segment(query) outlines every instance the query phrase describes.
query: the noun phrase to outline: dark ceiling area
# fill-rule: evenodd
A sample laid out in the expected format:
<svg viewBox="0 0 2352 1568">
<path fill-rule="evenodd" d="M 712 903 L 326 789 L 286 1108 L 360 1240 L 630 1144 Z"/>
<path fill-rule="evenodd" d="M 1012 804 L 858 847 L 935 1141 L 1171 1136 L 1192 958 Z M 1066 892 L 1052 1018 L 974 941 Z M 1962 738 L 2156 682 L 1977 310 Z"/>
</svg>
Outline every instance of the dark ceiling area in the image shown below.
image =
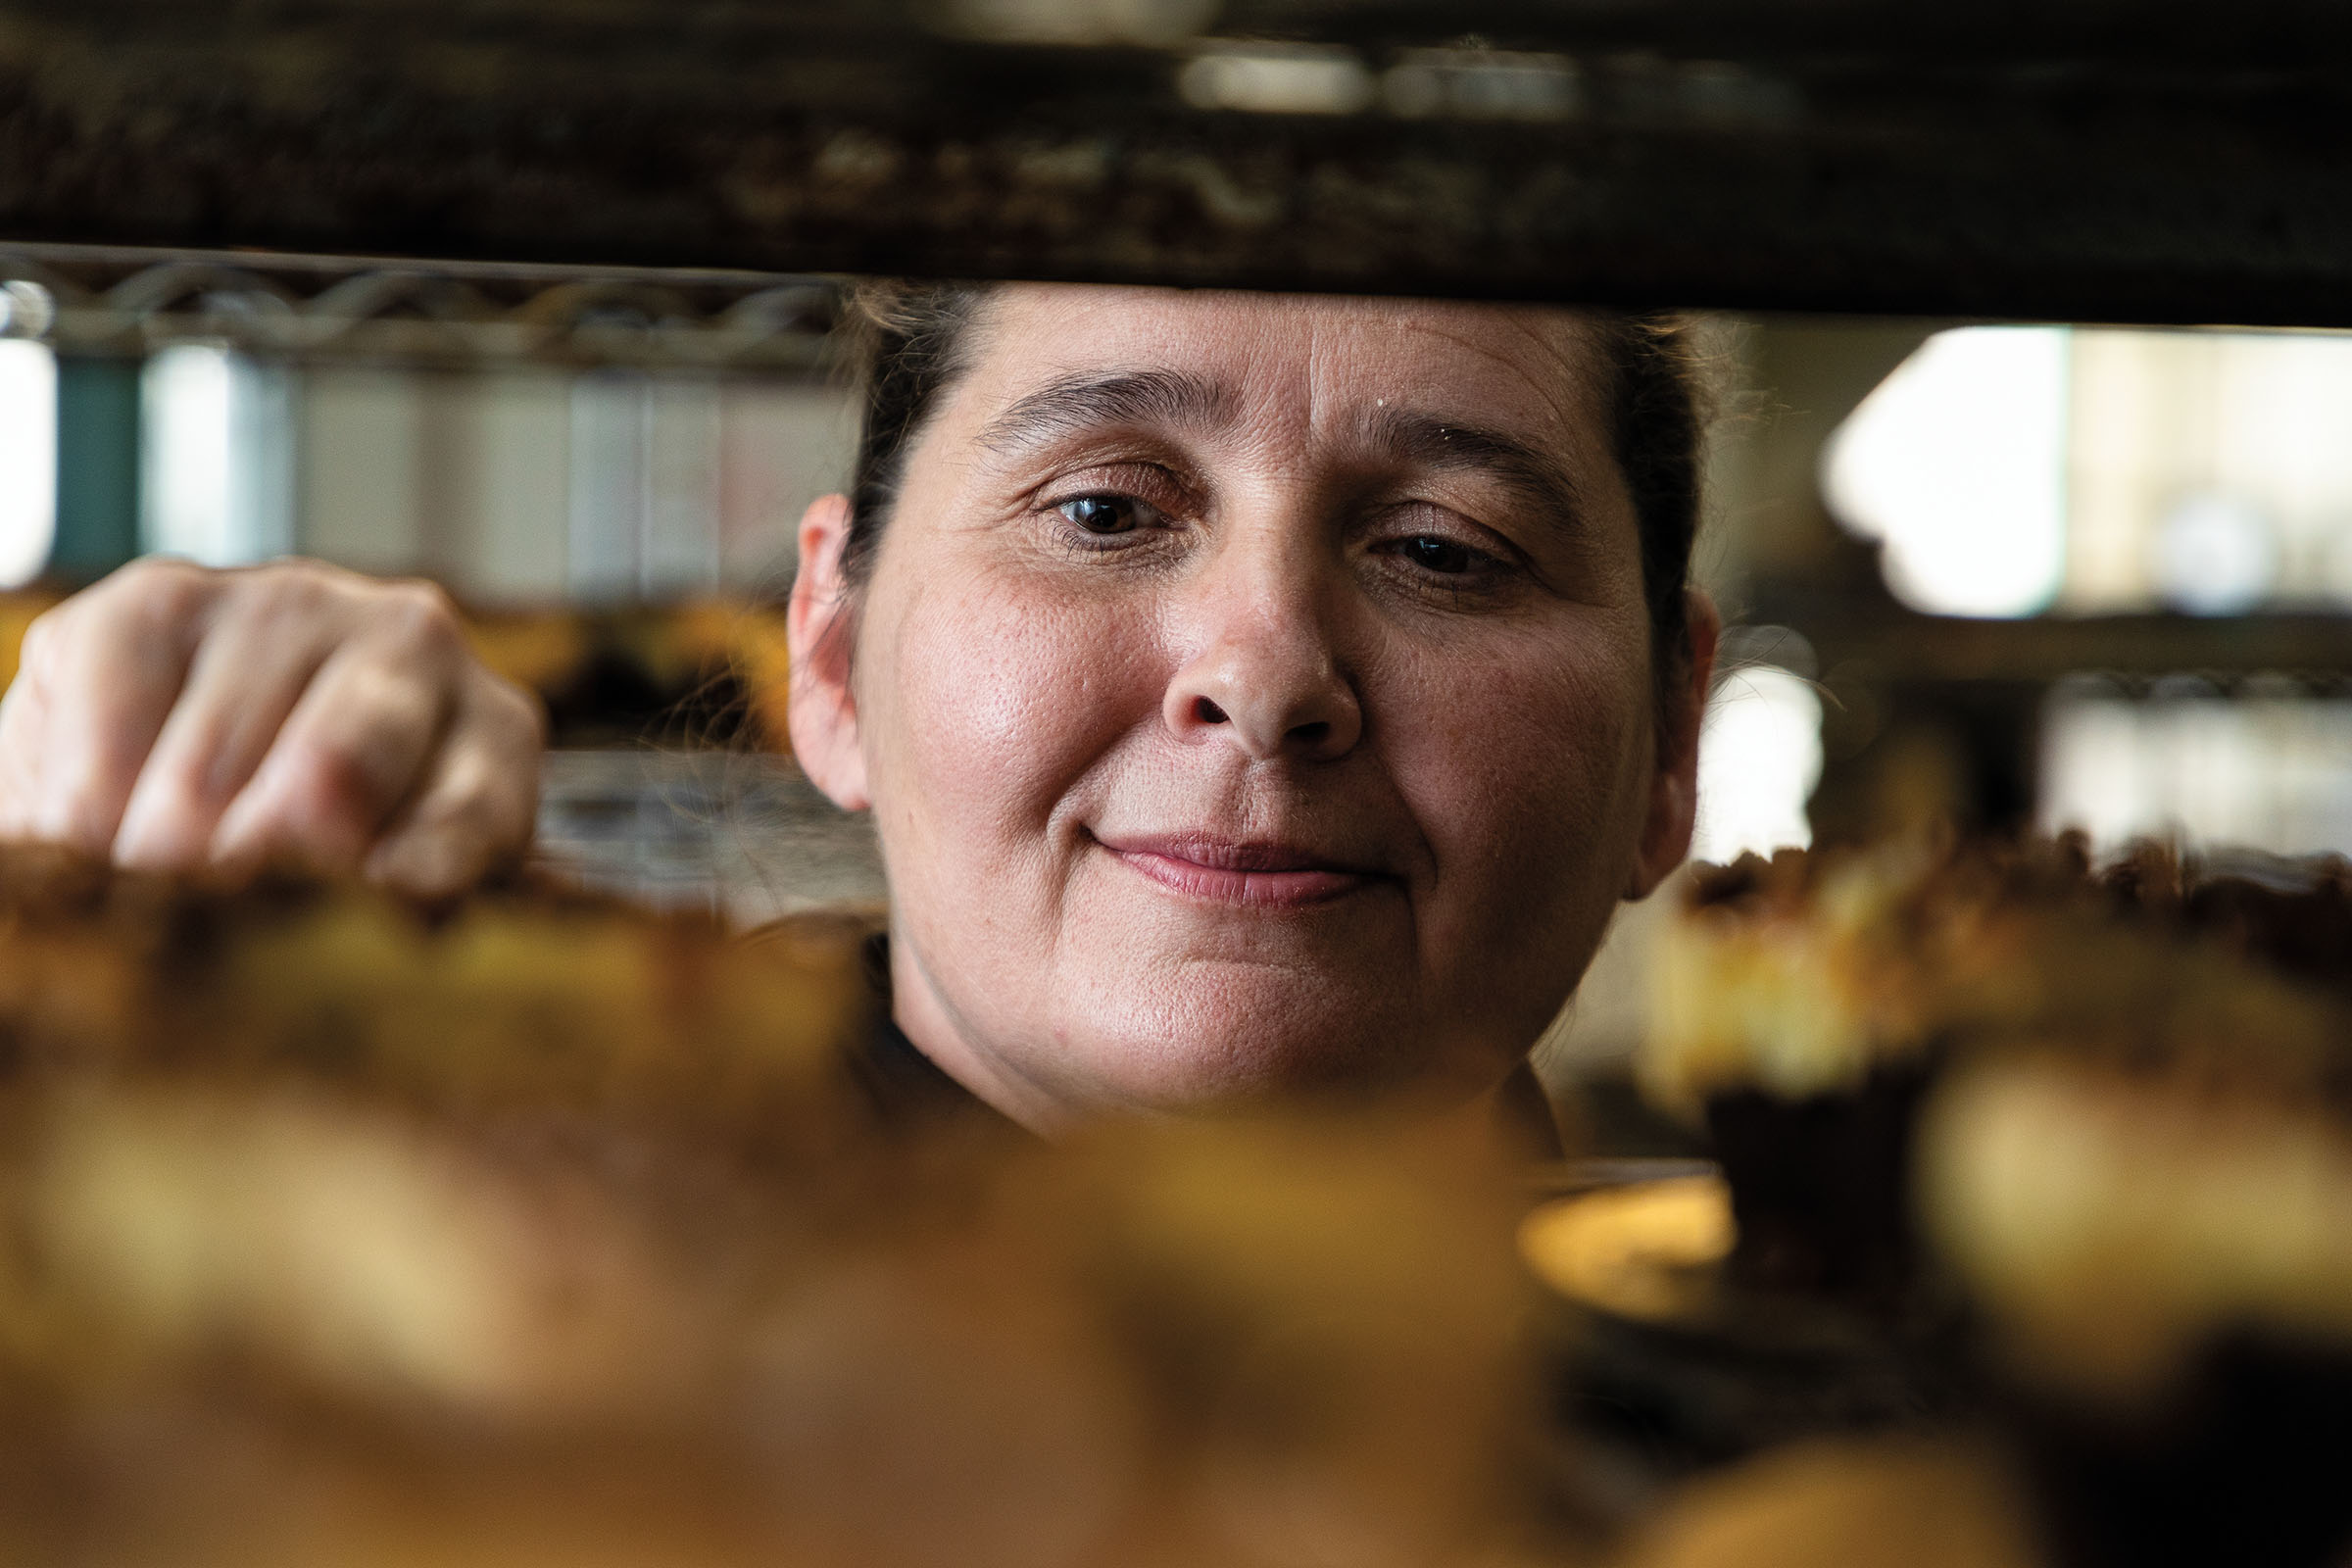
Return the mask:
<svg viewBox="0 0 2352 1568">
<path fill-rule="evenodd" d="M 1865 5 L 1846 0 L 1354 3 L 1350 0 L 884 0 L 800 5 L 682 0 L 12 0 L 0 6 L 0 243 L 265 250 L 538 264 L 1070 278 L 1688 306 L 2129 321 L 2352 325 L 2352 17 L 2335 5 Z"/>
</svg>

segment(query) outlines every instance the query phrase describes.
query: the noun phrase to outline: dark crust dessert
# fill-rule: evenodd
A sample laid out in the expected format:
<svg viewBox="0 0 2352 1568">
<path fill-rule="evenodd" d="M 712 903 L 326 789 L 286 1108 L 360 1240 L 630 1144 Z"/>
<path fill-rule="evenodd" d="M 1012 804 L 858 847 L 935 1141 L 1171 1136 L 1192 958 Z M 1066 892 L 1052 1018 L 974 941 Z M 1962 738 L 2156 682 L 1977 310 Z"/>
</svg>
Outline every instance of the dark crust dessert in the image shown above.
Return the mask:
<svg viewBox="0 0 2352 1568">
<path fill-rule="evenodd" d="M 2096 874 L 2078 842 L 1904 848 L 1755 858 L 1698 876 L 1684 917 L 1661 945 L 1641 1077 L 1657 1103 L 1707 1124 L 1731 1180 L 1743 1231 L 1733 1266 L 1750 1284 L 1849 1295 L 1886 1305 L 1900 1300 L 1915 1252 L 1908 1216 L 1912 1122 L 1922 1092 L 1952 1064 L 1987 1052 L 2027 1050 L 2180 1074 L 2259 1081 L 2352 1108 L 2352 947 L 2330 967 L 2328 943 L 2352 939 L 2352 911 L 2340 867 L 2316 867 L 2297 888 L 2270 887 L 2243 877 L 2207 877 L 2173 854 L 2148 846 Z"/>
<path fill-rule="evenodd" d="M 2198 1351 L 2160 1409 L 2118 1416 L 2025 1390 L 2013 1391 L 2007 1411 L 2041 1518 L 2058 1559 L 2081 1568 L 2201 1568 L 2223 1562 L 2260 1564 L 2267 1568 L 2335 1568 L 2352 1543 L 2352 1514 L 2341 1497 L 2352 1467 L 2352 1351 L 2299 1346 L 2241 1332 L 2224 1336 Z"/>
<path fill-rule="evenodd" d="M 1908 1062 L 1878 1068 L 1854 1091 L 1787 1101 L 1753 1090 L 1714 1095 L 1705 1108 L 1707 1132 L 1730 1186 L 1738 1235 L 1731 1265 L 1738 1282 L 1774 1292 L 1816 1293 L 1864 1303 L 1898 1304 L 1915 1276 L 1909 1155 L 1918 1103 L 1929 1080 L 1924 1064 Z"/>
<path fill-rule="evenodd" d="M 2352 1544 L 2352 1126 L 2323 1081 L 2301 1081 L 2251 1039 L 2231 1050 L 2151 1051 L 2137 1060 L 2073 1058 L 2042 1044 L 1972 1062 L 1939 1087 L 1922 1114 L 1918 1184 L 1921 1223 L 1937 1260 L 1964 1289 L 1982 1329 L 1988 1371 L 2031 1467 L 2064 1561 L 2089 1568 L 2237 1561 L 2323 1568 Z"/>
</svg>

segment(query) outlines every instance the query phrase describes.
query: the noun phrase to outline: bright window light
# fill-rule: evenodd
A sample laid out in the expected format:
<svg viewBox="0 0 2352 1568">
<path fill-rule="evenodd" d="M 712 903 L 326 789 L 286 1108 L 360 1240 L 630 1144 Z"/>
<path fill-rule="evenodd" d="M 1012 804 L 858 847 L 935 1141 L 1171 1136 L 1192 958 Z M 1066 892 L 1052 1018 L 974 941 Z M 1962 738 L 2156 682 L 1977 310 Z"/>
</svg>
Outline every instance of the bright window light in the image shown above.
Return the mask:
<svg viewBox="0 0 2352 1568">
<path fill-rule="evenodd" d="M 1864 401 L 1825 449 L 1822 480 L 1828 506 L 1852 531 L 1882 542 L 1887 582 L 1900 599 L 1924 611 L 1978 615 L 2158 611 L 2230 615 L 2274 608 L 2341 609 L 2352 601 L 2352 332 L 1990 327 L 1938 333 Z"/>
<path fill-rule="evenodd" d="M 183 555 L 204 563 L 229 564 L 230 369 L 226 351 L 208 347 L 182 346 L 163 350 L 148 363 L 143 379 L 144 423 L 142 545 L 149 550 Z"/>
<path fill-rule="evenodd" d="M 57 374 L 54 354 L 45 344 L 24 340 L 0 340 L 0 587 L 19 587 L 38 575 L 49 562 L 55 536 L 57 470 Z"/>
<path fill-rule="evenodd" d="M 1566 56 L 1456 48 L 1410 50 L 1382 75 L 1381 98 L 1391 113 L 1407 118 L 1443 116 L 1479 120 L 1559 121 L 1576 115 L 1582 102 L 1581 80 L 1574 62 Z"/>
<path fill-rule="evenodd" d="M 2066 569 L 2070 332 L 2062 327 L 1977 327 L 1938 333 L 1865 399 L 1825 449 L 1822 478 L 1828 506 L 1847 528 L 1883 543 L 1886 582 L 1899 599 L 1923 612 L 1984 617 L 2022 616 L 2046 609 L 2060 591 Z"/>
<path fill-rule="evenodd" d="M 1187 63 L 1179 74 L 1179 89 L 1187 102 L 1200 109 L 1259 113 L 1350 115 L 1365 109 L 1374 98 L 1375 80 L 1359 57 L 1345 49 L 1286 44 L 1241 44 L 1211 48 Z"/>
<path fill-rule="evenodd" d="M 1754 665 L 1727 673 L 1710 700 L 1702 727 L 1699 756 L 1697 818 L 1692 853 L 1697 859 L 1726 864 L 1746 851 L 1769 856 L 1777 847 L 1809 847 L 1812 835 L 1806 808 L 1823 767 L 1821 701 L 1812 685 L 1792 672 L 1769 665 Z"/>
<path fill-rule="evenodd" d="M 2085 612 L 2165 609 L 2225 615 L 2272 606 L 2341 608 L 2352 596 L 2352 336 L 2341 333 L 2082 329 L 2073 339 L 2074 416 L 2066 607 Z"/>
<path fill-rule="evenodd" d="M 149 551 L 179 555 L 212 566 L 245 564 L 289 553 L 293 546 L 293 477 L 292 390 L 288 373 L 210 345 L 181 345 L 165 349 L 148 361 L 143 379 L 142 546 Z"/>
<path fill-rule="evenodd" d="M 2294 856 L 2352 852 L 2352 701 L 2293 694 L 2241 693 L 2232 698 L 2189 680 L 2159 683 L 2169 689 L 2135 699 L 2098 680 L 2074 680 L 2055 689 L 2044 712 L 2037 815 L 2044 831 L 2084 830 L 2102 854 L 2148 835 Z"/>
<path fill-rule="evenodd" d="M 2279 551 L 2276 531 L 2267 515 L 2244 496 L 2226 493 L 2200 493 L 2183 498 L 2160 520 L 2150 544 L 2150 574 L 2167 605 L 2194 614 L 2227 615 L 2254 611 L 2271 595 L 2278 576 Z"/>
</svg>

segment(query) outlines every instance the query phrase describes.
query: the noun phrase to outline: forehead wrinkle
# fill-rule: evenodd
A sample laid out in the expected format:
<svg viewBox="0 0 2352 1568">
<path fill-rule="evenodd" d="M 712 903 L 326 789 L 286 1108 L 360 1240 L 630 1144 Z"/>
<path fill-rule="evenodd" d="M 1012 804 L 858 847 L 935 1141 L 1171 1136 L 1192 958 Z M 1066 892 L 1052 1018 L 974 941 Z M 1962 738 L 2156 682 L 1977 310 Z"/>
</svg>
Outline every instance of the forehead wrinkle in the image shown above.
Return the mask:
<svg viewBox="0 0 2352 1568">
<path fill-rule="evenodd" d="M 985 425 L 976 440 L 980 447 L 999 452 L 1032 446 L 1085 430 L 1118 426 L 1141 427 L 1159 425 L 1213 430 L 1229 425 L 1236 416 L 1236 400 L 1231 388 L 1214 379 L 1171 369 L 1148 368 L 1071 374 L 1018 399 Z"/>
<path fill-rule="evenodd" d="M 1559 373 L 1549 376 L 1537 375 L 1517 357 L 1498 351 L 1494 345 L 1425 318 L 1405 322 L 1405 330 L 1427 334 L 1494 364 L 1530 389 L 1566 434 L 1589 422 L 1590 410 L 1577 409 L 1571 400 L 1577 395 L 1592 396 L 1591 367 L 1581 363 L 1570 346 L 1518 312 L 1496 313 L 1505 316 L 1508 326 L 1556 367 Z M 1546 318 L 1574 327 L 1574 317 L 1562 315 Z M 1581 347 L 1583 333 L 1574 334 Z"/>
<path fill-rule="evenodd" d="M 1360 420 L 1362 438 L 1373 449 L 1417 467 L 1438 471 L 1490 473 L 1532 502 L 1565 519 L 1581 514 L 1584 504 L 1582 490 L 1572 473 L 1546 454 L 1509 435 L 1419 412 L 1385 406 L 1365 411 Z"/>
</svg>

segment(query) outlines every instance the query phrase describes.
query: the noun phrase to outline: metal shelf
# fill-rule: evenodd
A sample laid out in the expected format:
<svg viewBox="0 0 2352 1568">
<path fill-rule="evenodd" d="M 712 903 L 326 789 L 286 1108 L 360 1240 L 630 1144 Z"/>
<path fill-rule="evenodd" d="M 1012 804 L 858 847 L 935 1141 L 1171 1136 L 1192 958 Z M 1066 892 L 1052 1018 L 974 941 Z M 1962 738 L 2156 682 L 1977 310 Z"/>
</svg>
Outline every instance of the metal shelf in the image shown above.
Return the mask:
<svg viewBox="0 0 2352 1568">
<path fill-rule="evenodd" d="M 2258 613 L 2219 618 L 2161 613 L 2085 616 L 2047 615 L 2016 620 L 1984 620 L 1919 615 L 1891 610 L 1858 613 L 1850 607 L 1825 603 L 1808 607 L 1778 606 L 1772 618 L 1799 630 L 1812 645 L 1822 670 L 1862 668 L 1885 683 L 2035 682 L 2085 670 L 2133 677 L 2194 672 L 2230 676 L 2274 673 L 2321 677 L 2352 676 L 2352 614 Z"/>
<path fill-rule="evenodd" d="M 2352 24 L 2324 0 L 2222 8 L 2097 3 L 1943 9 L 1810 0 L 1413 6 L 1307 0 L 1110 4 L 939 0 L 783 5 L 648 0 L 294 0 L 221 8 L 156 0 L 12 0 L 0 6 L 0 239 L 585 265 L 1086 278 L 1657 304 L 2116 320 L 2352 324 L 2352 83 L 2338 68 Z M 1186 89 L 1188 68 L 1228 45 L 1199 34 L 1318 42 L 1324 94 L 1245 111 Z M 1552 74 L 1542 94 L 1490 91 L 1512 70 Z"/>
</svg>

